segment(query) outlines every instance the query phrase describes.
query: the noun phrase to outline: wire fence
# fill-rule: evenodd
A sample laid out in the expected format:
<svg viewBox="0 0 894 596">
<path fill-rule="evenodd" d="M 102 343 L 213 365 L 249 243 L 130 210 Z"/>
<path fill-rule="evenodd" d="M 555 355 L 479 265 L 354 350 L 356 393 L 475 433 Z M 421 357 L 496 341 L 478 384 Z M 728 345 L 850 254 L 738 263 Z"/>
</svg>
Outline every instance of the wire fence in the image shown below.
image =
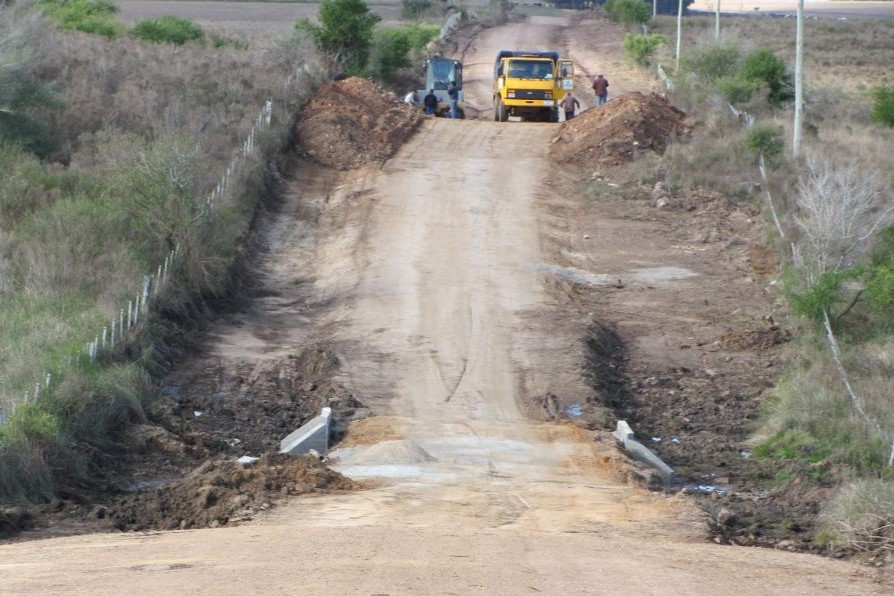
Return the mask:
<svg viewBox="0 0 894 596">
<path fill-rule="evenodd" d="M 118 310 L 73 359 L 76 363 L 85 364 L 93 363 L 104 354 L 113 354 L 116 349 L 132 340 L 138 325 L 148 314 L 150 309 L 165 292 L 172 280 L 181 252 L 179 243 L 167 255 L 155 270 L 145 275 L 141 289 Z M 202 204 L 201 216 L 197 222 L 208 216 L 217 204 L 230 195 L 237 180 L 240 167 L 255 151 L 259 135 L 271 125 L 273 107 L 272 100 L 268 100 L 258 114 L 237 155 L 233 158 L 215 186 L 208 194 Z M 26 391 L 20 399 L 4 404 L 0 403 L 0 426 L 4 426 L 19 406 L 38 399 L 43 392 L 62 380 L 62 375 L 48 372 L 32 388 Z M 293 83 L 291 77 L 287 84 Z"/>
</svg>

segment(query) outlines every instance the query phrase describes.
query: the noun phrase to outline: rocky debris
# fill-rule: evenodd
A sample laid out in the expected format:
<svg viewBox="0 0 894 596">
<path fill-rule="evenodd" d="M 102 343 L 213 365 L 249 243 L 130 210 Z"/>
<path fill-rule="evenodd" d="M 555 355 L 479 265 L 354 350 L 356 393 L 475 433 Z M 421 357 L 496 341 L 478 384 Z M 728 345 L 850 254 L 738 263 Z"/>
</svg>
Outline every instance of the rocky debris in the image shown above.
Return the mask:
<svg viewBox="0 0 894 596">
<path fill-rule="evenodd" d="M 294 131 L 299 151 L 320 164 L 342 170 L 352 169 L 389 158 L 414 131 L 423 118 L 419 111 L 405 104 L 394 94 L 382 90 L 371 81 L 357 77 L 350 77 L 324 86 L 300 109 Z"/>
<path fill-rule="evenodd" d="M 144 491 L 123 499 L 111 506 L 105 514 L 118 530 L 180 529 L 216 527 L 250 519 L 259 511 L 270 509 L 278 501 L 286 497 L 324 491 L 357 490 L 361 485 L 324 466 L 318 459 L 311 456 L 292 456 L 268 453 L 248 467 L 234 461 L 210 461 L 197 468 L 181 481 Z"/>
<path fill-rule="evenodd" d="M 653 93 L 629 92 L 600 107 L 587 110 L 575 118 L 563 124 L 558 135 L 552 140 L 550 152 L 556 161 L 586 164 L 617 165 L 633 160 L 637 154 L 647 151 L 662 153 L 672 139 L 690 135 L 691 127 L 685 123 L 686 114 L 668 103 L 666 97 Z"/>
</svg>

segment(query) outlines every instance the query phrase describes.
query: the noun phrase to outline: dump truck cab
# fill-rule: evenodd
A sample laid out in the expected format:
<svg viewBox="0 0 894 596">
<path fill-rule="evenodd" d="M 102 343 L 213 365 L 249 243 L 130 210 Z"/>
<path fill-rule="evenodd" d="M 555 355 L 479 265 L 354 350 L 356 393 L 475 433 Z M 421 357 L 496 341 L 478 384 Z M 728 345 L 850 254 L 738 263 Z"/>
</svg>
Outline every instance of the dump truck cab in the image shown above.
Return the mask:
<svg viewBox="0 0 894 596">
<path fill-rule="evenodd" d="M 493 91 L 494 119 L 505 123 L 510 117 L 518 117 L 525 120 L 558 122 L 558 105 L 568 91 L 572 90 L 574 85 L 574 70 L 572 60 L 561 59 L 557 52 L 528 51 L 513 51 L 503 50 L 498 53 L 495 61 Z"/>
<path fill-rule="evenodd" d="M 448 58 L 437 57 L 427 59 L 424 64 L 425 88 L 416 91 L 420 102 L 432 89 L 438 98 L 437 116 L 447 116 L 450 112 L 448 93 L 451 83 L 456 83 L 458 94 L 458 110 L 461 118 L 464 117 L 463 86 L 463 65 L 461 61 Z"/>
</svg>

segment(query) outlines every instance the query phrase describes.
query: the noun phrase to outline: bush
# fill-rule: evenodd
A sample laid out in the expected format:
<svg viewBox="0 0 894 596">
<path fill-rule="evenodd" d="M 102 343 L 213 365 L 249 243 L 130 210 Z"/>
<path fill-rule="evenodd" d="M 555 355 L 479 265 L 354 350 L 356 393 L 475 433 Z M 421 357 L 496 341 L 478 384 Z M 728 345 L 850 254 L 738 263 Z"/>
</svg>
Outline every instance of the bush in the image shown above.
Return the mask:
<svg viewBox="0 0 894 596">
<path fill-rule="evenodd" d="M 637 64 L 641 66 L 648 66 L 651 58 L 660 46 L 665 43 L 664 37 L 658 34 L 639 34 L 627 33 L 623 43 L 623 47 L 629 57 Z"/>
<path fill-rule="evenodd" d="M 877 87 L 871 91 L 874 103 L 871 115 L 874 121 L 889 127 L 894 127 L 894 85 Z"/>
<path fill-rule="evenodd" d="M 648 22 L 652 16 L 652 10 L 651 5 L 642 0 L 609 0 L 604 4 L 604 9 L 608 17 L 614 21 L 625 24 L 638 24 Z"/>
<path fill-rule="evenodd" d="M 758 158 L 762 155 L 767 158 L 773 158 L 782 154 L 785 146 L 783 138 L 783 127 L 770 124 L 758 124 L 748 130 L 745 141 L 746 147 Z"/>
<path fill-rule="evenodd" d="M 100 35 L 112 39 L 117 37 L 122 33 L 123 28 L 115 17 L 119 9 L 112 0 L 45 0 L 43 4 L 48 14 L 59 22 L 61 27 L 65 29 L 73 29 L 87 33 Z"/>
<path fill-rule="evenodd" d="M 139 39 L 150 42 L 159 43 L 171 43 L 177 45 L 182 45 L 189 41 L 196 41 L 204 38 L 204 34 L 200 26 L 191 21 L 172 16 L 163 16 L 155 20 L 148 19 L 140 20 L 132 30 L 131 34 Z"/>
<path fill-rule="evenodd" d="M 795 284 L 787 284 L 787 296 L 791 310 L 818 325 L 822 325 L 825 319 L 826 312 L 832 321 L 844 315 L 844 310 L 853 298 L 844 294 L 843 290 L 844 282 L 860 278 L 864 270 L 858 266 L 844 270 L 824 273 L 811 285 L 801 292 L 791 289 Z"/>
<path fill-rule="evenodd" d="M 738 70 L 740 58 L 739 47 L 731 43 L 709 43 L 704 45 L 696 46 L 681 62 L 682 69 L 695 75 L 700 82 L 712 84 L 719 79 L 730 78 L 735 76 Z"/>
<path fill-rule="evenodd" d="M 409 67 L 411 63 L 409 55 L 411 44 L 409 37 L 399 30 L 395 29 L 388 29 L 378 33 L 374 45 L 371 61 L 373 65 L 371 70 L 374 77 L 381 80 L 387 80 L 399 69 Z"/>
<path fill-rule="evenodd" d="M 373 30 L 380 17 L 371 13 L 367 4 L 362 0 L 323 0 L 318 13 L 320 25 L 315 25 L 307 19 L 300 19 L 295 26 L 296 30 L 309 32 L 321 51 L 329 55 L 348 72 L 355 74 L 362 72 L 367 63 L 373 40 Z"/>
<path fill-rule="evenodd" d="M 717 90 L 730 104 L 741 104 L 749 101 L 759 86 L 756 84 L 737 77 L 724 77 L 717 80 L 715 84 Z"/>
<path fill-rule="evenodd" d="M 438 27 L 431 25 L 414 24 L 408 26 L 381 30 L 376 35 L 371 56 L 370 74 L 379 80 L 388 81 L 398 69 L 409 68 L 412 64 L 411 54 L 421 52 L 429 42 L 437 37 L 439 31 Z"/>
<path fill-rule="evenodd" d="M 786 66 L 783 60 L 777 57 L 771 49 L 759 49 L 746 56 L 738 77 L 757 86 L 765 84 L 771 89 L 768 100 L 772 105 L 777 105 L 792 99 L 793 95 L 790 78 L 786 74 Z"/>
</svg>

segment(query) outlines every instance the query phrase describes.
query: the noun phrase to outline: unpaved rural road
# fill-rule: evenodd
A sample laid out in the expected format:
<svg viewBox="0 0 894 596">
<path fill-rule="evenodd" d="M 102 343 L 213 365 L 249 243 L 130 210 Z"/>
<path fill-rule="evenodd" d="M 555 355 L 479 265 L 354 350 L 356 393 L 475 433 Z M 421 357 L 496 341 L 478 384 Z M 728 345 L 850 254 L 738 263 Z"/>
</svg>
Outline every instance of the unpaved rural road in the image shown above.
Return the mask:
<svg viewBox="0 0 894 596">
<path fill-rule="evenodd" d="M 0 546 L 0 591 L 4 594 L 670 594 L 889 594 L 892 586 L 874 582 L 859 566 L 807 555 L 705 544 L 699 515 L 685 501 L 632 488 L 620 480 L 621 458 L 611 441 L 598 440 L 574 426 L 529 422 L 529 405 L 548 389 L 584 396 L 589 390 L 581 377 L 580 328 L 556 307 L 541 266 L 550 260 L 543 247 L 552 227 L 542 205 L 556 183 L 544 152 L 555 130 L 554 125 L 431 120 L 385 165 L 338 175 L 303 166 L 271 240 L 272 253 L 265 284 L 281 288 L 312 271 L 319 300 L 332 304 L 317 320 L 285 320 L 278 308 L 275 339 L 265 340 L 250 329 L 220 326 L 209 349 L 230 361 L 258 359 L 324 334 L 340 348 L 343 380 L 379 416 L 360 424 L 351 436 L 355 457 L 337 467 L 353 477 L 374 479 L 376 488 L 356 493 L 296 500 L 254 523 L 221 529 L 158 533 L 86 535 Z M 540 19 L 484 31 L 465 60 L 487 65 L 496 47 L 548 47 L 561 33 L 562 19 Z M 301 204 L 317 204 L 323 211 L 313 230 L 298 222 Z M 489 104 L 484 85 L 469 85 L 470 100 L 479 105 Z M 406 442 L 374 444 L 378 436 L 403 437 Z M 261 314 L 251 325 L 270 325 Z"/>
</svg>

